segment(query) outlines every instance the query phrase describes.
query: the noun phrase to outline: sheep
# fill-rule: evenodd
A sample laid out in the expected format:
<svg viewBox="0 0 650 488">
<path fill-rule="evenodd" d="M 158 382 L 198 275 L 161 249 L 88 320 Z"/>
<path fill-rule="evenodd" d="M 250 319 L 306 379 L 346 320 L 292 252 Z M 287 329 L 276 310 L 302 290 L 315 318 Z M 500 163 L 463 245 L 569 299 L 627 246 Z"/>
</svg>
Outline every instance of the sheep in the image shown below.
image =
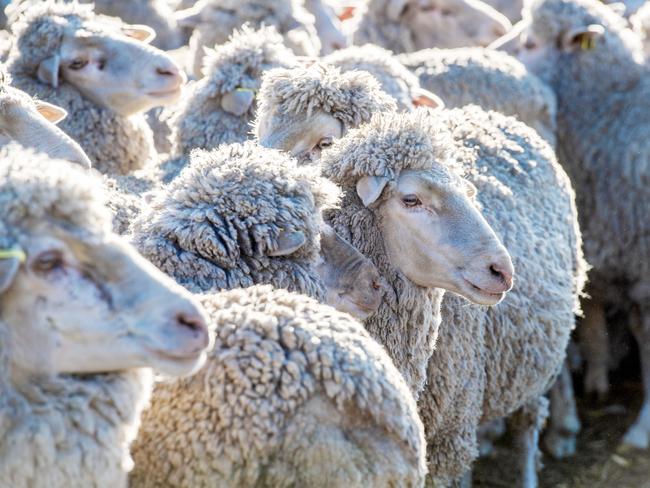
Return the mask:
<svg viewBox="0 0 650 488">
<path fill-rule="evenodd" d="M 77 164 L 56 160 L 14 144 L 0 148 L 0 374 L 0 412 L 3 420 L 0 429 L 0 485 L 8 487 L 60 488 L 74 486 L 104 486 L 127 488 L 127 473 L 133 465 L 128 449 L 137 432 L 140 414 L 148 400 L 152 385 L 151 368 L 170 376 L 190 374 L 204 362 L 210 341 L 204 314 L 189 294 L 143 259 L 128 245 L 110 232 L 109 216 L 104 206 L 101 184 Z"/>
<path fill-rule="evenodd" d="M 315 28 L 321 42 L 321 47 L 320 54 L 323 55 L 329 54 L 335 50 L 344 48 L 348 46 L 350 42 L 349 36 L 344 31 L 340 21 L 334 10 L 333 6 L 328 4 L 327 0 L 304 0 L 305 8 L 314 16 L 315 22 Z"/>
<path fill-rule="evenodd" d="M 156 36 L 151 44 L 163 50 L 172 50 L 182 47 L 186 42 L 185 36 L 175 19 L 173 10 L 166 0 L 93 0 L 95 13 L 121 18 L 125 22 L 131 24 L 144 24 L 154 29 Z"/>
<path fill-rule="evenodd" d="M 337 68 L 317 63 L 309 66 L 290 69 L 274 69 L 265 74 L 260 91 L 254 130 L 255 136 L 261 145 L 287 151 L 304 163 L 317 159 L 322 149 L 330 145 L 334 138 L 338 138 L 347 130 L 369 120 L 375 111 L 396 111 L 396 103 L 389 95 L 382 91 L 377 81 L 367 73 L 359 71 L 343 73 Z M 323 116 L 327 118 L 328 122 L 322 121 Z"/>
<path fill-rule="evenodd" d="M 368 0 L 357 12 L 357 23 L 353 35 L 354 44 L 361 45 L 369 43 L 376 44 L 397 53 L 407 52 L 434 47 L 450 48 L 477 45 L 486 46 L 509 30 L 511 25 L 507 18 L 480 0 Z"/>
<path fill-rule="evenodd" d="M 90 168 L 91 162 L 80 146 L 55 125 L 67 116 L 67 112 L 60 107 L 32 98 L 25 93 L 9 85 L 9 78 L 0 68 L 0 147 L 16 142 L 25 147 L 35 149 L 46 154 L 55 159 L 64 159 L 78 164 L 86 168 Z"/>
<path fill-rule="evenodd" d="M 515 23 L 521 20 L 522 11 L 523 7 L 523 0 L 482 0 L 493 8 L 507 17 L 511 23 Z"/>
<path fill-rule="evenodd" d="M 205 296 L 201 299 L 216 325 L 216 342 L 205 368 L 194 377 L 157 386 L 152 399 L 152 406 L 143 416 L 141 432 L 133 447 L 135 467 L 130 479 L 131 487 L 285 486 L 422 487 L 426 470 L 424 456 L 424 436 L 413 397 L 383 348 L 349 315 L 338 312 L 307 297 L 268 286 L 256 286 Z"/>
<path fill-rule="evenodd" d="M 340 50 L 322 58 L 323 63 L 332 65 L 337 67 L 343 72 L 354 70 L 366 71 L 379 81 L 381 88 L 395 99 L 400 110 L 410 111 L 419 106 L 438 107 L 442 108 L 444 104 L 436 94 L 422 88 L 416 76 L 403 65 L 398 60 L 391 52 L 378 46 L 369 44 L 362 46 L 354 46 Z"/>
<path fill-rule="evenodd" d="M 11 25 L 15 39 L 7 64 L 14 86 L 42 100 L 59 105 L 74 115 L 60 123 L 61 129 L 78 142 L 91 159 L 95 168 L 104 173 L 125 174 L 142 167 L 147 160 L 155 155 L 151 132 L 141 112 L 154 106 L 169 104 L 179 97 L 185 78 L 171 59 L 161 52 L 139 41 L 151 38 L 151 30 L 96 18 L 89 6 L 43 2 L 29 6 Z"/>
<path fill-rule="evenodd" d="M 189 94 L 170 117 L 169 124 L 172 128 L 172 153 L 174 157 L 165 164 L 165 182 L 175 177 L 186 163 L 191 150 L 196 148 L 213 149 L 222 144 L 245 141 L 250 138 L 251 124 L 256 106 L 255 99 L 260 86 L 263 73 L 272 68 L 297 66 L 298 61 L 291 51 L 284 46 L 282 39 L 274 27 L 264 27 L 256 31 L 245 27 L 234 33 L 227 43 L 216 47 L 206 55 L 204 69 L 205 77 L 193 84 Z"/>
<path fill-rule="evenodd" d="M 647 306 L 650 295 L 648 281 L 650 247 L 648 215 L 650 211 L 649 186 L 643 181 L 648 174 L 645 128 L 649 122 L 645 103 L 650 86 L 645 80 L 647 69 L 644 65 L 642 43 L 618 14 L 596 1 L 549 1 L 528 4 L 523 17 L 529 20 L 494 46 L 514 53 L 534 73 L 551 86 L 558 98 L 558 155 L 576 186 L 582 226 L 585 237 L 585 252 L 592 269 L 588 292 L 592 299 L 584 303 L 585 319 L 581 325 L 581 334 L 596 339 L 606 337 L 604 308 L 609 302 L 629 307 L 632 313 L 631 328 L 639 346 L 645 397 L 639 416 L 622 439 L 625 446 L 647 448 L 650 441 L 650 311 Z M 605 393 L 607 386 L 607 370 L 589 362 L 588 356 L 585 390 Z"/>
<path fill-rule="evenodd" d="M 204 47 L 211 47 L 226 42 L 233 31 L 248 23 L 253 28 L 259 28 L 264 25 L 274 26 L 283 37 L 286 45 L 298 55 L 317 56 L 320 50 L 320 43 L 314 24 L 314 17 L 306 11 L 300 0 L 199 0 L 193 7 L 176 13 L 179 24 L 194 29 L 190 42 L 190 54 L 194 76 L 200 78 L 202 74 Z"/>
<path fill-rule="evenodd" d="M 486 110 L 492 110 L 515 117 L 535 129 L 554 148 L 556 143 L 556 100 L 553 91 L 534 75 L 529 72 L 521 62 L 505 53 L 483 48 L 460 48 L 458 49 L 427 49 L 398 56 L 398 60 L 417 75 L 421 87 L 431 91 L 442 99 L 446 107 L 453 108 L 471 104 L 479 105 Z"/>
</svg>

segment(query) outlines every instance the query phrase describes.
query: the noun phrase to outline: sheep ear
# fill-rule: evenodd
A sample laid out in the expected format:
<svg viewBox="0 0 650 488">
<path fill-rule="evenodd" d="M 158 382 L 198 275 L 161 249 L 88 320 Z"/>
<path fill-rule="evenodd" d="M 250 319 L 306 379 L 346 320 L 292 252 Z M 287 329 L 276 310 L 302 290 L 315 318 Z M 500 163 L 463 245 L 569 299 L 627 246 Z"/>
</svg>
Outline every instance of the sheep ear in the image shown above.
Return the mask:
<svg viewBox="0 0 650 488">
<path fill-rule="evenodd" d="M 392 21 L 399 21 L 403 15 L 407 7 L 407 0 L 389 0 L 386 9 L 387 18 Z"/>
<path fill-rule="evenodd" d="M 55 88 L 58 87 L 60 59 L 59 55 L 55 53 L 55 55 L 45 59 L 38 65 L 37 75 L 38 79 L 43 83 L 50 85 Z"/>
<path fill-rule="evenodd" d="M 413 93 L 413 97 L 412 102 L 415 107 L 444 108 L 445 105 L 441 98 L 429 91 L 423 88 L 419 88 Z"/>
<path fill-rule="evenodd" d="M 365 207 L 368 207 L 376 201 L 380 196 L 389 180 L 387 177 L 379 176 L 364 176 L 357 182 L 356 187 L 357 193 Z"/>
<path fill-rule="evenodd" d="M 247 112 L 253 102 L 255 95 L 254 90 L 250 89 L 239 88 L 235 90 L 224 94 L 221 99 L 221 107 L 226 111 L 236 116 L 240 116 Z"/>
<path fill-rule="evenodd" d="M 604 27 L 598 24 L 592 24 L 590 25 L 571 29 L 562 36 L 562 49 L 567 52 L 574 52 L 580 50 L 590 50 L 596 47 L 597 42 L 604 34 Z"/>
<path fill-rule="evenodd" d="M 2 293 L 8 289 L 11 285 L 19 268 L 20 264 L 20 259 L 16 257 L 5 259 L 0 259 L 0 293 Z"/>
<path fill-rule="evenodd" d="M 47 120 L 52 123 L 56 124 L 63 120 L 69 114 L 66 110 L 56 105 L 45 102 L 40 100 L 36 100 L 35 103 L 37 111 Z"/>
<path fill-rule="evenodd" d="M 306 244 L 306 236 L 301 232 L 292 232 L 282 231 L 277 239 L 278 247 L 273 251 L 267 253 L 268 256 L 274 257 L 290 255 Z"/>
<path fill-rule="evenodd" d="M 136 24 L 131 25 L 126 25 L 121 28 L 122 31 L 126 36 L 142 42 L 148 44 L 152 42 L 155 38 L 156 34 L 155 30 L 150 27 L 146 25 Z"/>
<path fill-rule="evenodd" d="M 197 27 L 201 20 L 201 10 L 195 6 L 186 9 L 177 11 L 173 14 L 176 21 L 180 27 L 193 29 Z"/>
</svg>

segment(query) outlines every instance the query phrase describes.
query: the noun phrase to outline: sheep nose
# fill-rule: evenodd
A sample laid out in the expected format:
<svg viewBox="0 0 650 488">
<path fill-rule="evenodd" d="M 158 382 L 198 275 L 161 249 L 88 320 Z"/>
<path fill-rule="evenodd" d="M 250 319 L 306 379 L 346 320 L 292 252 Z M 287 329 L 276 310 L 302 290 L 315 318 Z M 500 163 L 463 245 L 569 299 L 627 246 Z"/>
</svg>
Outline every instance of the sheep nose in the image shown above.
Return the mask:
<svg viewBox="0 0 650 488">
<path fill-rule="evenodd" d="M 156 74 L 169 79 L 166 81 L 175 82 L 175 86 L 180 86 L 186 82 L 186 76 L 184 72 L 177 66 L 173 63 L 165 63 L 156 67 L 155 70 Z"/>
<path fill-rule="evenodd" d="M 192 348 L 198 352 L 208 347 L 210 338 L 207 325 L 203 317 L 199 313 L 183 311 L 176 314 L 175 319 L 175 325 L 183 329 L 191 335 L 192 339 Z"/>
<path fill-rule="evenodd" d="M 506 258 L 494 262 L 489 266 L 489 270 L 492 276 L 496 278 L 501 280 L 506 286 L 509 291 L 513 285 L 513 280 L 514 270 L 510 259 L 504 259 Z"/>
<path fill-rule="evenodd" d="M 500 24 L 496 24 L 493 29 L 493 34 L 497 37 L 495 38 L 499 38 L 505 35 L 508 31 L 508 30 L 505 25 Z"/>
</svg>

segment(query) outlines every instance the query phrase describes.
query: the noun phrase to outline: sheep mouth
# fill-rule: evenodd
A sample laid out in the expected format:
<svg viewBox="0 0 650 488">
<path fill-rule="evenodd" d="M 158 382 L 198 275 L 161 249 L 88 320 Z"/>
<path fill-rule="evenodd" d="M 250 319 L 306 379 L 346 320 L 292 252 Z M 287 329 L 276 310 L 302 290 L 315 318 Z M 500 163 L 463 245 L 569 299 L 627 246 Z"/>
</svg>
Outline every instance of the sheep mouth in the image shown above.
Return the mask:
<svg viewBox="0 0 650 488">
<path fill-rule="evenodd" d="M 507 290 L 495 292 L 478 286 L 463 277 L 466 290 L 468 291 L 469 299 L 483 305 L 494 305 L 500 302 L 505 296 Z"/>
<path fill-rule="evenodd" d="M 201 358 L 205 351 L 199 351 L 188 353 L 176 353 L 153 348 L 147 348 L 148 351 L 155 356 L 160 359 L 167 361 L 182 363 L 188 363 L 197 361 Z"/>
<path fill-rule="evenodd" d="M 183 88 L 180 86 L 173 89 L 148 92 L 147 95 L 154 98 L 164 98 L 181 95 L 180 94 Z"/>
</svg>

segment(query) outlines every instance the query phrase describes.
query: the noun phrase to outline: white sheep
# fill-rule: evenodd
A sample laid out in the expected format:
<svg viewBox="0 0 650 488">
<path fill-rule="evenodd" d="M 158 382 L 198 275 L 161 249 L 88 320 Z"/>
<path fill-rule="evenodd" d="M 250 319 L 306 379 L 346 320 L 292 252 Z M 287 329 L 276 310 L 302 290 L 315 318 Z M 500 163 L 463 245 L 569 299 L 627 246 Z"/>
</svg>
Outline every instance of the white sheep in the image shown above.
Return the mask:
<svg viewBox="0 0 650 488">
<path fill-rule="evenodd" d="M 179 488 L 222 486 L 274 486 L 417 487 L 423 485 L 425 471 L 423 432 L 415 402 L 399 373 L 381 346 L 352 318 L 304 296 L 266 286 L 255 286 L 206 296 L 201 299 L 216 325 L 216 343 L 205 368 L 194 377 L 156 386 L 151 407 L 144 415 L 141 432 L 133 447 L 135 466 L 130 482 L 132 488 L 173 486 Z"/>
<path fill-rule="evenodd" d="M 60 123 L 61 129 L 79 143 L 99 171 L 116 174 L 124 174 L 142 167 L 147 160 L 155 155 L 151 132 L 141 112 L 155 106 L 171 103 L 179 97 L 185 78 L 171 59 L 162 52 L 141 42 L 151 38 L 152 30 L 127 25 L 95 16 L 89 6 L 44 2 L 29 6 L 11 25 L 15 39 L 7 65 L 15 86 L 42 100 L 55 103 L 74 115 Z"/>
<path fill-rule="evenodd" d="M 286 45 L 299 55 L 316 56 L 320 51 L 320 43 L 314 24 L 314 17 L 305 10 L 301 0 L 200 0 L 189 9 L 176 12 L 179 25 L 194 29 L 190 42 L 190 55 L 192 59 L 193 74 L 199 79 L 202 75 L 204 47 L 211 47 L 226 42 L 232 33 L 246 24 L 257 30 L 264 25 L 274 27 L 283 37 Z"/>
<path fill-rule="evenodd" d="M 352 21 L 358 23 L 353 33 L 353 42 L 358 45 L 372 43 L 399 53 L 435 47 L 448 48 L 479 45 L 486 46 L 491 42 L 504 34 L 510 29 L 511 25 L 507 18 L 482 1 L 475 0 L 369 0 L 361 6 L 356 14 L 357 19 Z"/>
<path fill-rule="evenodd" d="M 153 382 L 149 367 L 170 376 L 189 374 L 203 363 L 210 340 L 203 313 L 187 293 L 162 274 L 110 231 L 110 218 L 103 205 L 101 184 L 76 165 L 52 159 L 14 144 L 0 148 L 0 406 L 0 486 L 20 488 L 65 488 L 73 486 L 127 487 L 127 473 L 133 467 L 128 448 L 138 429 L 140 414 L 148 400 Z"/>
<path fill-rule="evenodd" d="M 629 28 L 625 20 L 611 9 L 594 0 L 532 1 L 523 14 L 527 21 L 498 43 L 498 47 L 511 51 L 533 72 L 552 87 L 558 98 L 558 155 L 575 184 L 585 242 L 585 253 L 592 267 L 588 292 L 592 299 L 584 302 L 585 316 L 579 332 L 591 339 L 583 344 L 593 349 L 594 354 L 587 354 L 585 390 L 604 394 L 608 388 L 606 357 L 601 354 L 608 346 L 598 342 L 607 338 L 604 308 L 608 303 L 627 306 L 631 312 L 631 328 L 639 347 L 645 396 L 640 415 L 623 438 L 623 444 L 646 449 L 650 443 L 650 287 L 648 280 L 650 269 L 650 226 L 650 196 L 647 183 L 650 153 L 647 147 L 646 127 L 650 124 L 646 100 L 650 91 L 641 40 Z"/>
</svg>

